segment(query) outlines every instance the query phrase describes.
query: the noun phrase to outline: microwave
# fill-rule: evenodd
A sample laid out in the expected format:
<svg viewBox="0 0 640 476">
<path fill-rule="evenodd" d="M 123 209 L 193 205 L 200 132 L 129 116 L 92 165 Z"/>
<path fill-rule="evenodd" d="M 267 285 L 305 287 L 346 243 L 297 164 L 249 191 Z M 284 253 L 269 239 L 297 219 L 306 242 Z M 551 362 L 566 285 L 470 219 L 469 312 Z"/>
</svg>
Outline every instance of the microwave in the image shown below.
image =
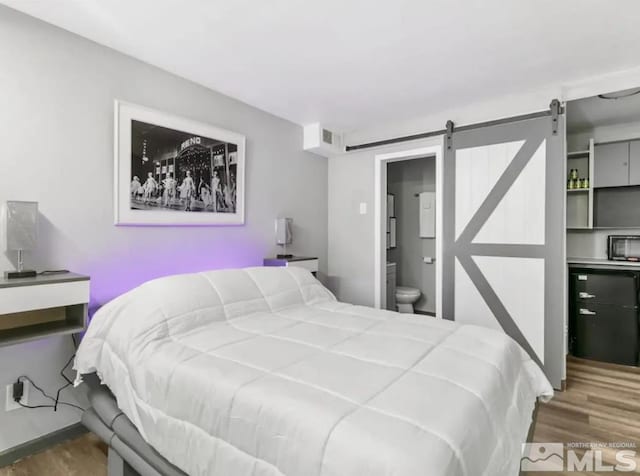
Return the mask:
<svg viewBox="0 0 640 476">
<path fill-rule="evenodd" d="M 640 261 L 640 235 L 631 235 L 627 236 L 623 235 L 608 235 L 608 260 L 625 261 Z"/>
</svg>

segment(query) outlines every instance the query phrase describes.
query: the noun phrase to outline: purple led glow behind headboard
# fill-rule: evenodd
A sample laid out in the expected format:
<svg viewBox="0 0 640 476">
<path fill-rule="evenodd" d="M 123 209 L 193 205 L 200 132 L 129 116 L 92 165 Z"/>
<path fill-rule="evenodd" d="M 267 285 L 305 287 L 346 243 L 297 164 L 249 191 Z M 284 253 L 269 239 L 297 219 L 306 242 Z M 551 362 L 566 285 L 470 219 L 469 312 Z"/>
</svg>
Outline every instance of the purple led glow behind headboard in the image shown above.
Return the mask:
<svg viewBox="0 0 640 476">
<path fill-rule="evenodd" d="M 261 265 L 264 251 L 260 246 L 249 246 L 245 243 L 207 243 L 203 246 L 190 243 L 182 249 L 176 249 L 175 242 L 168 248 L 166 244 L 158 242 L 145 247 L 137 246 L 135 251 L 130 249 L 117 254 L 105 255 L 93 261 L 89 267 L 81 271 L 91 276 L 91 288 L 90 317 L 102 306 L 114 298 L 147 281 L 164 276 L 217 269 L 238 268 Z"/>
</svg>

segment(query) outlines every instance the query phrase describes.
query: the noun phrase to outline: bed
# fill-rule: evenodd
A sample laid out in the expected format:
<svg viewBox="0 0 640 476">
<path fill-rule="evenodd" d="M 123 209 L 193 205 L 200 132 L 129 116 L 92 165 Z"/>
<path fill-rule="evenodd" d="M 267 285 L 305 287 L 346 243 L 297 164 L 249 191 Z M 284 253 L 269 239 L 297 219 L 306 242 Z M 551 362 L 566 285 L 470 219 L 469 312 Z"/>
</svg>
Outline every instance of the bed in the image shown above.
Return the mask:
<svg viewBox="0 0 640 476">
<path fill-rule="evenodd" d="M 152 464 L 155 474 L 289 476 L 380 475 L 494 476 L 518 474 L 521 444 L 526 440 L 536 400 L 552 398 L 553 390 L 542 372 L 516 342 L 501 332 L 429 317 L 409 315 L 341 303 L 306 270 L 297 268 L 247 268 L 171 276 L 151 281 L 111 301 L 96 313 L 78 350 L 74 367 L 80 377 L 96 373 L 102 385 L 94 385 L 92 406 L 84 418 L 90 428 L 109 419 L 107 400 L 123 422 L 119 431 L 108 425 L 103 437 L 125 461 L 140 456 L 147 462 L 157 457 L 167 465 L 163 470 Z M 145 456 L 139 454 L 144 444 L 150 449 Z M 136 432 L 141 441 L 131 443 Z"/>
</svg>

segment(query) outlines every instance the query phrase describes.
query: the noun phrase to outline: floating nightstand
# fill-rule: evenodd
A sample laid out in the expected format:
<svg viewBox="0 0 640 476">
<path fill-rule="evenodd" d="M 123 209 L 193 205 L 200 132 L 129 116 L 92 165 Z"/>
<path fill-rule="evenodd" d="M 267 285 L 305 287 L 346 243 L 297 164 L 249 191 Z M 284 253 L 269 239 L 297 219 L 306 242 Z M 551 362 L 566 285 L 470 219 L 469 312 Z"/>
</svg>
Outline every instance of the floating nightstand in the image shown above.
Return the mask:
<svg viewBox="0 0 640 476">
<path fill-rule="evenodd" d="M 6 346 L 57 335 L 73 334 L 83 332 L 87 326 L 87 314 L 90 290 L 90 277 L 72 273 L 42 275 L 32 278 L 6 279 L 0 278 L 0 346 Z"/>
<path fill-rule="evenodd" d="M 317 257 L 306 257 L 293 256 L 285 258 L 266 258 L 262 261 L 264 266 L 282 267 L 300 267 L 308 270 L 315 276 L 318 270 L 319 261 Z"/>
</svg>

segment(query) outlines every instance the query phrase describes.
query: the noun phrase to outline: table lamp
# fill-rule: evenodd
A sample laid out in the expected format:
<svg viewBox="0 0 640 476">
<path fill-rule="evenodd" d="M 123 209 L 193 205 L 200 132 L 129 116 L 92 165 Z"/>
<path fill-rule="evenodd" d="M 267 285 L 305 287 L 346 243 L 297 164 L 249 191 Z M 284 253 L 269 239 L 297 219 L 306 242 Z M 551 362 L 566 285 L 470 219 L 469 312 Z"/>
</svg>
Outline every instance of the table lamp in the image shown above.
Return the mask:
<svg viewBox="0 0 640 476">
<path fill-rule="evenodd" d="M 281 259 L 291 258 L 294 256 L 287 253 L 286 248 L 287 244 L 292 244 L 292 238 L 291 225 L 293 220 L 290 218 L 276 218 L 276 243 L 283 246 L 283 254 L 278 254 L 276 258 Z"/>
<path fill-rule="evenodd" d="M 5 222 L 6 228 L 6 247 L 7 251 L 18 251 L 18 265 L 16 271 L 5 271 L 4 275 L 6 279 L 25 278 L 35 277 L 37 274 L 35 270 L 24 270 L 24 251 L 32 250 L 36 247 L 37 237 L 38 202 L 16 201 L 6 201 L 6 218 Z"/>
</svg>

